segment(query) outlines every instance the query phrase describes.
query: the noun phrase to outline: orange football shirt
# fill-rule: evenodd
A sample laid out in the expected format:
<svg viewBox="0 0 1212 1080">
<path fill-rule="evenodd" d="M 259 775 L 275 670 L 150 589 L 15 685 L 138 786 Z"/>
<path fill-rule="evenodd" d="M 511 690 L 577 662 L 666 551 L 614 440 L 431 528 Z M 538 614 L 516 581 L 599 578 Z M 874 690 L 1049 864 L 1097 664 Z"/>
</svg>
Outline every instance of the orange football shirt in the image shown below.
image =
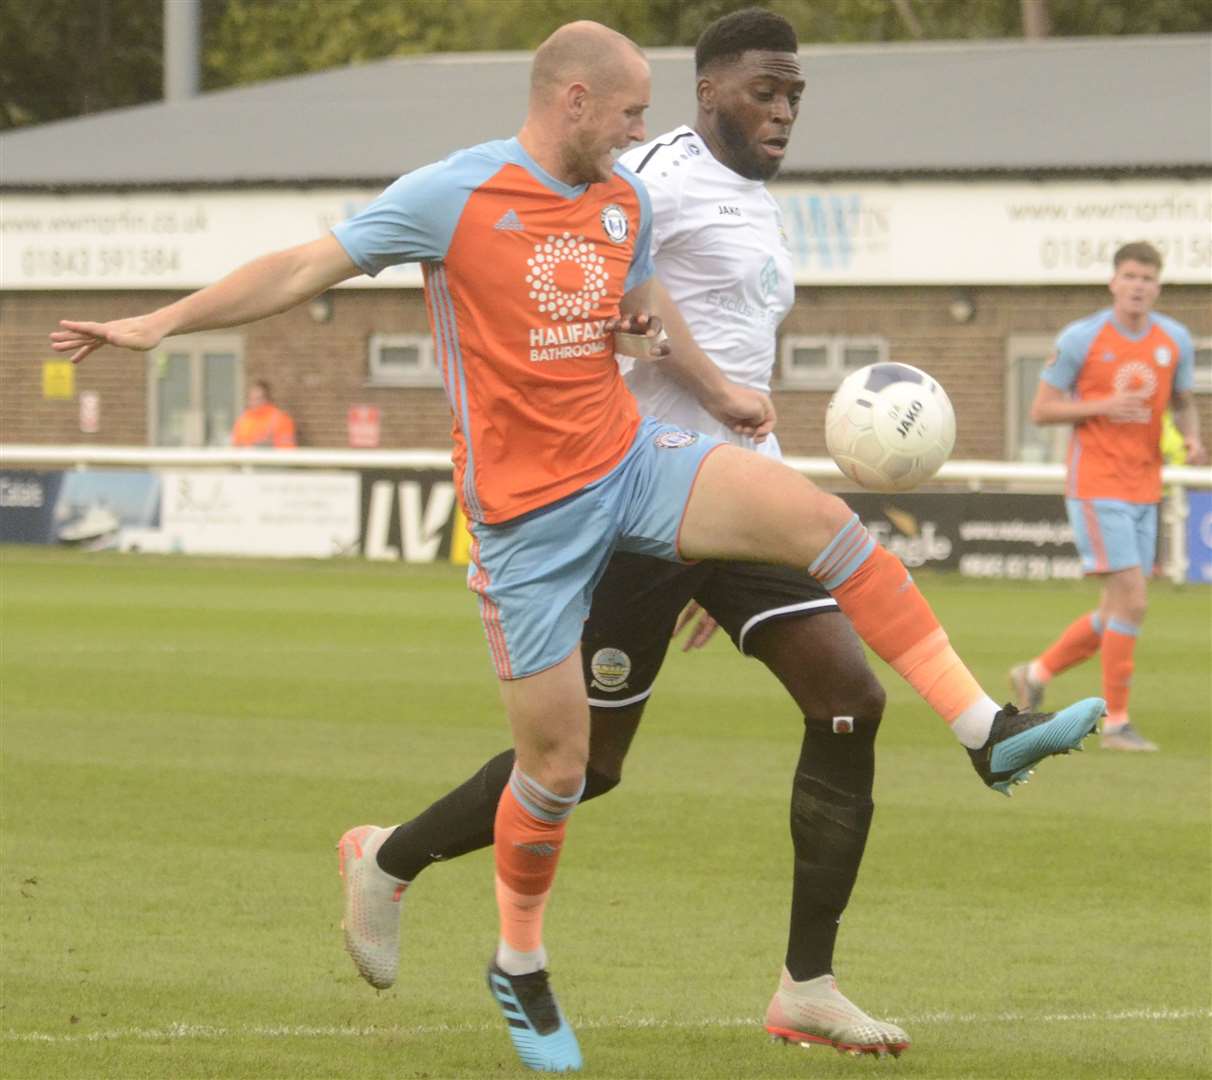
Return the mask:
<svg viewBox="0 0 1212 1080">
<path fill-rule="evenodd" d="M 1067 326 L 1058 338 L 1056 355 L 1042 374 L 1043 381 L 1082 400 L 1106 398 L 1129 389 L 1144 393 L 1139 414 L 1128 421 L 1113 421 L 1106 416 L 1091 417 L 1075 425 L 1069 445 L 1067 495 L 1081 499 L 1111 499 L 1137 503 L 1155 503 L 1161 498 L 1161 466 L 1160 435 L 1163 415 L 1175 390 L 1189 389 L 1193 384 L 1193 343 L 1185 326 L 1163 315 L 1151 314 L 1146 330 L 1134 337 L 1117 326 L 1110 308 Z"/>
<path fill-rule="evenodd" d="M 617 370 L 612 337 L 603 324 L 618 313 L 623 295 L 653 274 L 649 245 L 651 212 L 642 183 L 619 165 L 608 182 L 571 187 L 546 174 L 514 138 L 475 147 L 401 178 L 369 207 L 332 230 L 356 264 L 370 275 L 397 263 L 422 260 L 427 304 L 439 367 L 452 413 L 455 476 L 465 514 L 474 522 L 501 523 L 565 497 L 606 474 L 624 457 L 640 421 L 636 405 Z"/>
</svg>

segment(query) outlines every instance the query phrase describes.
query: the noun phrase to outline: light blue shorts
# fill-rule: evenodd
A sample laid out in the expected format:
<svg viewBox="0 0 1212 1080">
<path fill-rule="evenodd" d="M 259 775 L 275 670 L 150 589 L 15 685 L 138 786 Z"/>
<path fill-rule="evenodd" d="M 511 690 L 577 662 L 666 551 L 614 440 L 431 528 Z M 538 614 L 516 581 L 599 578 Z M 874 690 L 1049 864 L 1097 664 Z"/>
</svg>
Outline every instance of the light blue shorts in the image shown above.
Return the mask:
<svg viewBox="0 0 1212 1080">
<path fill-rule="evenodd" d="M 703 460 L 722 443 L 710 437 L 645 417 L 625 457 L 610 473 L 570 496 L 502 524 L 470 523 L 473 540 L 467 585 L 479 595 L 481 615 L 497 675 L 504 680 L 520 678 L 553 667 L 578 648 L 594 589 L 613 551 L 618 549 L 681 562 L 676 543 L 684 511 Z"/>
<path fill-rule="evenodd" d="M 1084 572 L 1088 574 L 1107 573 L 1139 566 L 1147 578 L 1151 575 L 1155 564 L 1158 516 L 1157 504 L 1105 499 L 1086 500 L 1066 498 L 1066 507 Z"/>
</svg>

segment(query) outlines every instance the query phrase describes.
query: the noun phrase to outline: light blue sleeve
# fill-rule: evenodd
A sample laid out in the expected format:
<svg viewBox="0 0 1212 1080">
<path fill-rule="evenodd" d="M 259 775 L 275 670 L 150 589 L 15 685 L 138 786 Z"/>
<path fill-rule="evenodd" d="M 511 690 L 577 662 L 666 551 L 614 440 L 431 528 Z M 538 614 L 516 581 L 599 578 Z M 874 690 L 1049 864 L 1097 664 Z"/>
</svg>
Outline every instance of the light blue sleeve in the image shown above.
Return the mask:
<svg viewBox="0 0 1212 1080">
<path fill-rule="evenodd" d="M 1154 317 L 1169 336 L 1174 340 L 1179 350 L 1172 390 L 1176 392 L 1184 392 L 1193 389 L 1195 376 L 1194 357 L 1194 343 L 1188 328 L 1173 318 L 1155 313 Z"/>
<path fill-rule="evenodd" d="M 644 283 L 654 275 L 655 271 L 651 248 L 652 242 L 652 206 L 646 187 L 640 179 L 624 167 L 618 165 L 617 170 L 618 174 L 628 181 L 637 194 L 640 210 L 640 223 L 635 245 L 633 249 L 631 264 L 624 284 L 624 293 L 630 292 L 634 288 Z"/>
<path fill-rule="evenodd" d="M 1054 388 L 1067 392 L 1073 389 L 1093 341 L 1109 317 L 1111 312 L 1106 311 L 1070 324 L 1058 335 L 1054 357 L 1041 373 L 1041 380 Z"/>
<path fill-rule="evenodd" d="M 334 226 L 332 232 L 358 267 L 370 276 L 375 276 L 385 268 L 407 262 L 440 261 L 445 257 L 457 224 L 470 195 L 502 166 L 503 160 L 482 148 L 457 152 L 449 158 L 414 171 L 395 181 L 375 200 L 354 216 Z"/>
</svg>

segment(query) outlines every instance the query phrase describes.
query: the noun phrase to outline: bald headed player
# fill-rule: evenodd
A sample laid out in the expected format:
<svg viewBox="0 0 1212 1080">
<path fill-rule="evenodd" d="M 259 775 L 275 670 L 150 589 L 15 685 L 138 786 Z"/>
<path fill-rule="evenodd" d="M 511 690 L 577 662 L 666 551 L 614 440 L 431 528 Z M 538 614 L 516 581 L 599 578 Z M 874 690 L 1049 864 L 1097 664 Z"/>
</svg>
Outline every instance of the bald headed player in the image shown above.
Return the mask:
<svg viewBox="0 0 1212 1080">
<path fill-rule="evenodd" d="M 773 565 L 709 561 L 690 566 L 623 551 L 613 556 L 596 590 L 580 648 L 591 713 L 590 756 L 582 802 L 614 789 L 681 612 L 693 599 L 727 630 L 740 652 L 759 658 L 789 691 L 804 722 L 802 746 L 793 781 L 790 820 L 795 855 L 790 923 L 784 970 L 767 1015 L 768 1030 L 786 1039 L 823 1042 L 850 1051 L 899 1054 L 910 1042 L 900 1027 L 873 1019 L 839 992 L 833 977 L 833 950 L 840 919 L 856 879 L 873 813 L 874 742 L 886 697 L 849 622 L 819 583 L 801 571 Z M 776 329 L 794 301 L 792 265 L 776 203 L 764 185 L 779 169 L 804 89 L 794 28 L 783 16 L 750 8 L 718 19 L 703 32 L 696 49 L 699 107 L 694 127 L 682 126 L 624 154 L 621 161 L 643 181 L 653 205 L 653 251 L 657 274 L 688 323 L 693 340 L 674 331 L 675 356 L 703 347 L 719 376 L 768 393 L 775 359 Z M 496 807 L 515 763 L 508 750 L 409 823 L 377 833 L 377 865 L 400 882 L 412 883 L 427 866 L 492 844 Z M 676 377 L 673 360 L 662 366 L 626 361 L 627 381 L 644 413 L 779 457 L 774 436 L 758 443 L 717 421 Z M 374 939 L 358 943 L 352 953 L 375 986 L 394 983 L 399 956 L 397 912 L 386 910 Z"/>
<path fill-rule="evenodd" d="M 651 312 L 665 314 L 675 343 L 689 336 L 652 281 L 651 206 L 642 182 L 613 160 L 612 151 L 642 140 L 650 87 L 649 67 L 635 44 L 596 23 L 571 23 L 538 50 L 526 122 L 516 138 L 473 147 L 397 180 L 376 202 L 320 240 L 256 260 L 201 291 L 146 315 L 104 323 L 63 320 L 51 346 L 79 361 L 104 344 L 148 350 L 169 334 L 234 325 L 284 310 L 343 280 L 410 260 L 424 262 L 428 310 L 453 419 L 455 479 L 473 536 L 469 585 L 476 591 L 514 742 L 516 761 L 493 820 L 499 936 L 487 979 L 521 1060 L 538 1071 L 579 1069 L 580 1048 L 549 987 L 541 925 L 570 815 L 584 791 L 591 733 L 579 644 L 593 589 L 617 549 L 679 561 L 742 559 L 807 569 L 829 590 L 860 636 L 914 687 L 965 743 L 978 741 L 977 766 L 989 784 L 1008 786 L 1044 757 L 1080 743 L 1102 713 L 1102 699 L 1089 699 L 1054 714 L 1022 714 L 998 707 L 967 669 L 902 564 L 877 544 L 845 504 L 770 457 L 640 415 L 613 358 L 620 344 L 658 363 L 668 357 Z M 373 935 L 403 885 L 375 863 L 382 830 L 362 825 L 341 841 L 349 941 Z M 733 387 L 704 401 L 716 418 L 759 434 L 770 425 L 770 402 L 754 390 Z M 717 375 L 697 370 L 694 352 L 675 358 L 681 375 L 704 387 Z"/>
</svg>

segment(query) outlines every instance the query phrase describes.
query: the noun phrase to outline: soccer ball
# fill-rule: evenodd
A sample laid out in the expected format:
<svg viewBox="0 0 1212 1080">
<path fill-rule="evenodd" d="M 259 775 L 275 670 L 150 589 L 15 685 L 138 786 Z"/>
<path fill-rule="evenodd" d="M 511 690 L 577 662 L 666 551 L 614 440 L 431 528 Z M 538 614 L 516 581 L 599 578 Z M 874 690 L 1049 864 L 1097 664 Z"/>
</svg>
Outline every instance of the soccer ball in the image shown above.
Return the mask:
<svg viewBox="0 0 1212 1080">
<path fill-rule="evenodd" d="M 943 387 L 927 373 L 905 364 L 888 362 L 869 365 L 846 376 L 827 407 L 825 430 L 827 450 L 845 475 L 866 489 L 882 492 L 906 491 L 920 485 L 936 473 L 954 448 L 956 428 L 953 407 Z"/>
</svg>

